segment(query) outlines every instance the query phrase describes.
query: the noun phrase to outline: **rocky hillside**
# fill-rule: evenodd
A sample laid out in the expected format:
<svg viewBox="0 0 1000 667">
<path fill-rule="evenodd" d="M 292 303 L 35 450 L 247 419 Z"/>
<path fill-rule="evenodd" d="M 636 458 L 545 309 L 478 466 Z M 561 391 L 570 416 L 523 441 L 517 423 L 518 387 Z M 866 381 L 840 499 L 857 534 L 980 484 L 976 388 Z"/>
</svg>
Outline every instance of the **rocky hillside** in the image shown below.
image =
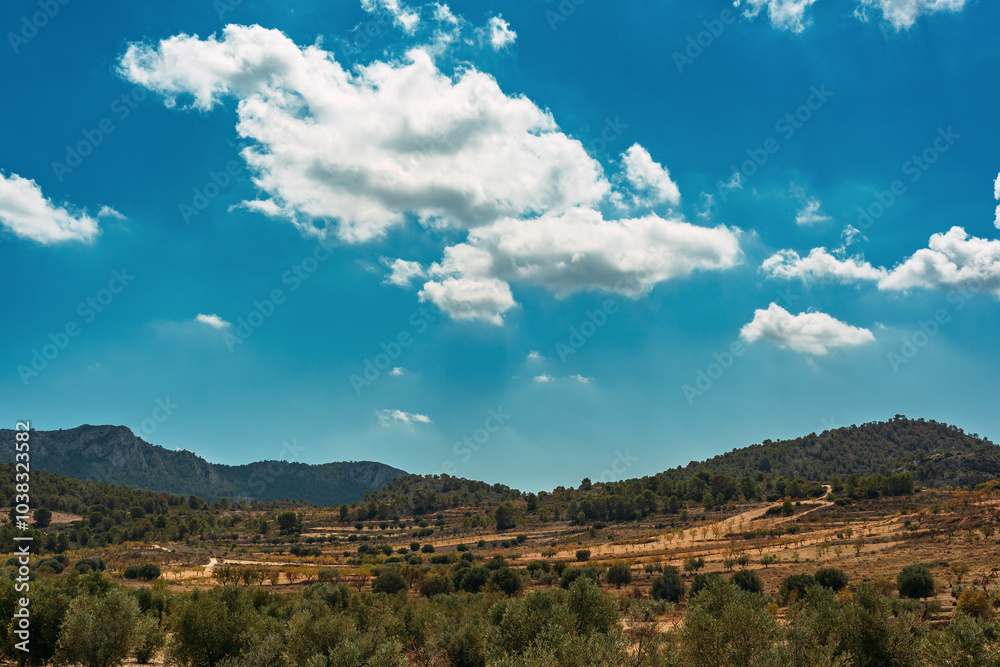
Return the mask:
<svg viewBox="0 0 1000 667">
<path fill-rule="evenodd" d="M 379 490 L 393 479 L 405 475 L 404 471 L 376 462 L 345 462 L 314 465 L 281 461 L 267 461 L 238 466 L 213 464 L 188 451 L 175 451 L 151 444 L 134 435 L 128 427 L 84 425 L 73 429 L 33 432 L 31 463 L 34 468 L 68 476 L 105 482 L 135 488 L 197 496 L 213 501 L 221 498 L 271 500 L 300 499 L 323 506 L 360 500 L 367 491 Z M 14 460 L 13 431 L 0 429 L 0 463 Z"/>
</svg>

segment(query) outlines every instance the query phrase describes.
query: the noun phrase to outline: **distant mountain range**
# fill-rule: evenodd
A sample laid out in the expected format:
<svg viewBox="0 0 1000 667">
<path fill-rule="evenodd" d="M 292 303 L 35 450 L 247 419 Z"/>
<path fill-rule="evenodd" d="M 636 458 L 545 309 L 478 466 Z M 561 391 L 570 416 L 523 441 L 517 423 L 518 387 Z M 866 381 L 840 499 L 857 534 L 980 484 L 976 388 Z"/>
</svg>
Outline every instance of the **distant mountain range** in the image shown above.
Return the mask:
<svg viewBox="0 0 1000 667">
<path fill-rule="evenodd" d="M 144 441 L 125 426 L 83 426 L 71 429 L 50 431 L 33 431 L 31 439 L 31 464 L 33 468 L 73 477 L 100 481 L 123 486 L 182 495 L 195 495 L 212 502 L 221 499 L 300 500 L 324 506 L 360 501 L 368 491 L 377 491 L 394 479 L 406 475 L 405 471 L 380 463 L 367 461 L 330 463 L 315 465 L 282 461 L 266 461 L 237 466 L 213 464 L 189 451 L 173 451 Z M 14 431 L 0 429 L 0 462 L 14 461 Z"/>
</svg>

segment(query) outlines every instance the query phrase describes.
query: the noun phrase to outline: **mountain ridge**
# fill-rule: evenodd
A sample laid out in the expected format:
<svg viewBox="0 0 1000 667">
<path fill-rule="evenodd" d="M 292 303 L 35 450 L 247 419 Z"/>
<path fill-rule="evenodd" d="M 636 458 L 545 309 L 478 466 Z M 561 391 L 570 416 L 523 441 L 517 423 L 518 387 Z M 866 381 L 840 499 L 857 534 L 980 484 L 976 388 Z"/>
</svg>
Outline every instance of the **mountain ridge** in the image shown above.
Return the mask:
<svg viewBox="0 0 1000 667">
<path fill-rule="evenodd" d="M 311 464 L 283 461 L 259 461 L 235 466 L 210 462 L 187 449 L 171 450 L 145 441 L 125 426 L 83 424 L 78 427 L 48 431 L 32 430 L 31 464 L 35 468 L 63 475 L 153 491 L 195 496 L 214 501 L 225 497 L 231 500 L 252 499 L 263 501 L 301 498 L 314 504 L 329 505 L 359 501 L 366 492 L 380 489 L 393 479 L 405 475 L 405 471 L 378 462 L 358 461 Z M 0 429 L 0 462 L 14 461 L 13 430 Z"/>
</svg>

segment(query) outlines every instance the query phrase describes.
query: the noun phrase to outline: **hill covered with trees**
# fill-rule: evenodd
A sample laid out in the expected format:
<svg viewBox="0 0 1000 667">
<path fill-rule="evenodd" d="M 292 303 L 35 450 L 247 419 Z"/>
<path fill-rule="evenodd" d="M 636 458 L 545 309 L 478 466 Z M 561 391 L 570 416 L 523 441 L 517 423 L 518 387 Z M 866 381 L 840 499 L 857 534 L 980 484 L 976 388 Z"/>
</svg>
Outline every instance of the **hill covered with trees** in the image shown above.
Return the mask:
<svg viewBox="0 0 1000 667">
<path fill-rule="evenodd" d="M 379 489 L 393 479 L 405 475 L 404 471 L 376 462 L 344 462 L 313 465 L 283 461 L 266 461 L 237 466 L 213 464 L 189 451 L 173 451 L 149 443 L 136 436 L 126 426 L 82 426 L 72 429 L 48 431 L 32 431 L 31 468 L 68 476 L 135 488 L 187 496 L 193 495 L 212 501 L 222 499 L 263 501 L 293 499 L 326 506 L 359 500 L 366 492 Z M 14 431 L 0 429 L 0 462 L 14 461 Z"/>
</svg>

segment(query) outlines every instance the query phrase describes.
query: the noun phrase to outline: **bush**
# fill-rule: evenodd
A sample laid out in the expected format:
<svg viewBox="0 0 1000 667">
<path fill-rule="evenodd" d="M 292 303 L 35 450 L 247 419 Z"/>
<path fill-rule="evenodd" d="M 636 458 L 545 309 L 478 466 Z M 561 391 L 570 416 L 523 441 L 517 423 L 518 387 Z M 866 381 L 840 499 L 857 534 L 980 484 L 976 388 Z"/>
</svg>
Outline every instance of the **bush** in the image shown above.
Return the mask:
<svg viewBox="0 0 1000 667">
<path fill-rule="evenodd" d="M 732 583 L 742 590 L 751 593 L 762 593 L 764 589 L 764 585 L 760 576 L 755 571 L 744 569 L 738 571 L 732 575 L 731 579 Z"/>
<path fill-rule="evenodd" d="M 586 562 L 590 559 L 591 551 L 584 549 L 580 549 L 582 550 L 577 550 L 575 556 L 577 561 L 582 562 Z"/>
<path fill-rule="evenodd" d="M 420 583 L 419 590 L 420 594 L 425 597 L 430 598 L 436 595 L 447 594 L 451 593 L 453 589 L 451 581 L 448 577 L 442 576 L 427 577 Z"/>
<path fill-rule="evenodd" d="M 925 565 L 910 565 L 903 568 L 897 577 L 897 586 L 901 597 L 919 599 L 925 598 L 933 594 L 935 590 L 935 583 L 932 575 Z"/>
<path fill-rule="evenodd" d="M 519 574 L 511 568 L 505 567 L 493 571 L 488 582 L 496 587 L 508 596 L 513 596 L 523 588 L 523 582 Z"/>
<path fill-rule="evenodd" d="M 421 551 L 426 554 L 434 553 L 435 549 L 433 545 L 428 543 L 429 544 L 425 544 L 421 547 Z"/>
<path fill-rule="evenodd" d="M 391 570 L 382 573 L 373 581 L 372 586 L 373 591 L 377 593 L 383 593 L 394 594 L 408 589 L 409 585 L 406 579 L 398 572 Z"/>
<path fill-rule="evenodd" d="M 660 601 L 665 601 L 674 603 L 678 602 L 685 592 L 685 585 L 676 567 L 668 566 L 664 568 L 664 573 L 653 581 L 651 589 L 651 594 L 654 599 Z"/>
<path fill-rule="evenodd" d="M 234 586 L 203 591 L 194 591 L 190 595 L 175 601 L 175 610 L 171 621 L 172 637 L 167 649 L 168 661 L 190 667 L 213 666 L 228 658 L 238 658 L 242 650 L 254 636 L 262 634 L 265 628 L 264 621 L 254 607 L 244 590 Z"/>
<path fill-rule="evenodd" d="M 973 617 L 980 618 L 986 621 L 992 620 L 993 610 L 986 592 L 970 589 L 963 590 L 958 599 L 957 606 L 958 611 Z"/>
<path fill-rule="evenodd" d="M 786 604 L 794 600 L 803 598 L 807 590 L 818 583 L 812 575 L 804 574 L 794 574 L 786 577 L 782 582 L 779 588 L 779 596 Z"/>
<path fill-rule="evenodd" d="M 691 599 L 680 634 L 680 647 L 684 665 L 715 665 L 722 666 L 779 664 L 773 653 L 775 644 L 781 636 L 781 628 L 767 609 L 768 598 L 741 590 L 726 580 L 720 578 L 711 581 L 705 590 Z"/>
<path fill-rule="evenodd" d="M 484 564 L 484 568 L 485 567 L 491 571 L 509 567 L 506 560 L 503 556 L 494 556 L 494 557 Z"/>
<path fill-rule="evenodd" d="M 835 592 L 845 588 L 848 584 L 848 576 L 843 570 L 836 568 L 822 568 L 816 572 L 814 576 L 816 583 Z"/>
<path fill-rule="evenodd" d="M 141 613 L 137 621 L 134 636 L 134 645 L 132 655 L 139 664 L 149 664 L 165 643 L 166 635 L 157 617 L 151 614 Z"/>
<path fill-rule="evenodd" d="M 96 557 L 92 557 L 88 558 L 83 558 L 76 561 L 74 568 L 78 573 L 85 574 L 91 572 L 98 572 L 106 570 L 106 565 L 102 558 Z"/>
<path fill-rule="evenodd" d="M 696 575 L 692 581 L 689 593 L 689 597 L 693 598 L 697 594 L 709 586 L 711 582 L 722 577 L 719 573 L 701 573 Z"/>
<path fill-rule="evenodd" d="M 134 579 L 153 580 L 159 578 L 161 574 L 160 568 L 155 564 L 151 563 L 141 564 L 131 564 L 126 567 L 123 574 L 124 578 L 129 579 Z"/>
<path fill-rule="evenodd" d="M 696 572 L 704 567 L 705 563 L 703 558 L 699 557 L 698 558 L 690 557 L 684 563 L 683 567 L 686 572 Z"/>
<path fill-rule="evenodd" d="M 58 657 L 61 662 L 78 663 L 86 667 L 116 667 L 131 655 L 135 642 L 134 633 L 140 612 L 139 606 L 134 597 L 123 590 L 113 590 L 102 596 L 80 595 L 70 603 L 60 634 Z"/>
<path fill-rule="evenodd" d="M 482 567 L 468 567 L 454 571 L 452 577 L 452 581 L 455 589 L 465 591 L 471 593 L 477 593 L 484 586 L 488 583 L 490 576 L 490 571 Z"/>
<path fill-rule="evenodd" d="M 50 571 L 55 574 L 59 574 L 63 572 L 66 566 L 61 561 L 56 558 L 47 558 L 37 562 L 34 567 L 35 572 L 44 571 L 43 568 Z"/>
<path fill-rule="evenodd" d="M 600 577 L 596 569 L 591 567 L 573 567 L 565 569 L 562 575 L 560 583 L 561 588 L 568 589 L 572 583 L 581 577 L 587 577 L 591 579 L 595 582 L 599 582 Z"/>
<path fill-rule="evenodd" d="M 619 589 L 624 585 L 631 583 L 633 579 L 631 567 L 627 562 L 618 561 L 612 564 L 605 575 L 605 579 L 608 584 L 614 585 Z"/>
<path fill-rule="evenodd" d="M 416 541 L 414 541 L 410 543 L 409 547 L 411 551 L 416 552 L 420 549 L 421 544 Z"/>
</svg>

